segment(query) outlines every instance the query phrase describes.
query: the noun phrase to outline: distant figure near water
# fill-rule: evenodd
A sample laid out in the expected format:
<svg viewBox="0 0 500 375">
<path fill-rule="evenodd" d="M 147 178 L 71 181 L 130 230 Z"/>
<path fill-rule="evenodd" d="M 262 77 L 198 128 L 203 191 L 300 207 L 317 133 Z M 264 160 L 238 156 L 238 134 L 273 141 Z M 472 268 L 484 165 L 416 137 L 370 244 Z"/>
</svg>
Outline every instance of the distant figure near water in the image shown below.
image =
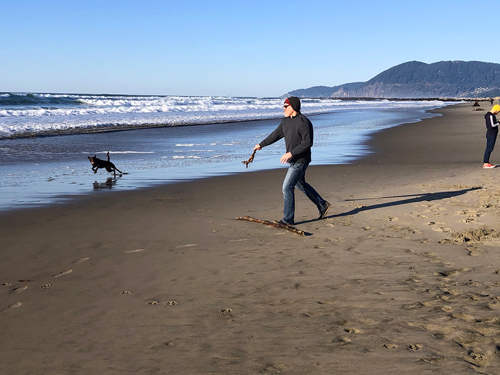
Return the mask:
<svg viewBox="0 0 500 375">
<path fill-rule="evenodd" d="M 254 147 L 254 150 L 260 150 L 264 147 L 270 145 L 283 138 L 285 139 L 286 153 L 282 155 L 280 160 L 282 164 L 289 163 L 288 171 L 284 180 L 282 189 L 284 198 L 284 218 L 278 222 L 284 225 L 290 226 L 294 225 L 295 203 L 295 196 L 294 191 L 296 186 L 316 205 L 319 211 L 319 219 L 323 219 L 329 211 L 331 205 L 318 194 L 313 187 L 305 181 L 305 176 L 306 170 L 311 160 L 311 148 L 313 144 L 313 126 L 309 119 L 300 112 L 301 105 L 299 97 L 290 97 L 285 100 L 283 107 L 285 117 L 274 131 L 265 139 Z"/>
<path fill-rule="evenodd" d="M 494 148 L 496 141 L 498 133 L 498 129 L 499 123 L 496 117 L 497 114 L 500 113 L 500 105 L 494 105 L 490 111 L 485 114 L 486 126 L 487 130 L 486 135 L 487 142 L 483 160 L 483 167 L 488 169 L 495 168 L 496 165 L 490 164 L 490 156 Z"/>
</svg>

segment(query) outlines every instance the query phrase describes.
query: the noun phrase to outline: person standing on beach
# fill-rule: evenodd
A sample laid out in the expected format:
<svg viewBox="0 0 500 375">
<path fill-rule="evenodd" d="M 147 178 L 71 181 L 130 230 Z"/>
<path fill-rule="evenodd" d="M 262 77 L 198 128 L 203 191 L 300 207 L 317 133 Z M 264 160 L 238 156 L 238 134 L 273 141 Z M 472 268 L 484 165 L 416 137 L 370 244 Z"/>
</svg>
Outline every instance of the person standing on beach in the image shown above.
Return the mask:
<svg viewBox="0 0 500 375">
<path fill-rule="evenodd" d="M 308 166 L 311 161 L 311 148 L 313 144 L 313 126 L 309 119 L 300 112 L 301 104 L 299 98 L 293 96 L 286 99 L 283 106 L 285 117 L 274 131 L 266 138 L 254 147 L 254 151 L 272 144 L 283 138 L 285 139 L 286 154 L 282 155 L 280 161 L 282 164 L 289 163 L 289 167 L 283 183 L 282 189 L 284 198 L 284 217 L 278 223 L 288 225 L 294 225 L 295 205 L 295 196 L 294 191 L 296 186 L 316 205 L 319 211 L 319 219 L 323 219 L 329 211 L 331 204 L 325 200 L 318 194 L 314 188 L 305 181 L 305 173 Z"/>
<path fill-rule="evenodd" d="M 483 167 L 488 169 L 495 168 L 495 165 L 489 164 L 490 156 L 494 148 L 497 139 L 499 122 L 497 120 L 496 116 L 500 111 L 500 105 L 494 105 L 490 111 L 485 114 L 486 126 L 487 130 L 486 135 L 487 142 L 486 149 L 484 154 L 483 163 Z"/>
</svg>

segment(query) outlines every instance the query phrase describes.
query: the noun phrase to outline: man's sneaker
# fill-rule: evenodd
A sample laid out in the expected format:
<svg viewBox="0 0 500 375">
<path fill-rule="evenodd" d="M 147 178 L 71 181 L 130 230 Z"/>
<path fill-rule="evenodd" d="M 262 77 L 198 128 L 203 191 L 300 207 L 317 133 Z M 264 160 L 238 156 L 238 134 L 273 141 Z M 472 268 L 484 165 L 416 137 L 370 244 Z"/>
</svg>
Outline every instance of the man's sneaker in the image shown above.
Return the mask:
<svg viewBox="0 0 500 375">
<path fill-rule="evenodd" d="M 489 163 L 484 163 L 483 166 L 483 168 L 492 169 L 490 168 L 495 168 L 496 166 Z"/>
<path fill-rule="evenodd" d="M 278 222 L 278 220 L 274 220 L 274 223 L 287 226 L 293 226 L 294 224 L 295 223 L 288 222 L 283 219 L 279 220 Z"/>
<path fill-rule="evenodd" d="M 320 210 L 320 215 L 318 219 L 318 220 L 322 219 L 326 216 L 328 212 L 331 207 L 331 205 L 330 203 L 325 201 L 326 204 L 322 210 Z"/>
</svg>

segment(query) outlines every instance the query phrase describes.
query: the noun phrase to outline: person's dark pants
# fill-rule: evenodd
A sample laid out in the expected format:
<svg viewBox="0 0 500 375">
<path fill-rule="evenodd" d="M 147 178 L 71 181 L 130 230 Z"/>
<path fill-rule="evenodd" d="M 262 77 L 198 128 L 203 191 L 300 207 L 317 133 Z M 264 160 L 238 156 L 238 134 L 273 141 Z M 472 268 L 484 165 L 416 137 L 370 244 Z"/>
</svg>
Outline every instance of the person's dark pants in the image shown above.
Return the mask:
<svg viewBox="0 0 500 375">
<path fill-rule="evenodd" d="M 309 198 L 317 207 L 319 211 L 323 210 L 328 203 L 316 192 L 314 188 L 305 181 L 305 173 L 309 163 L 304 164 L 300 163 L 291 163 L 289 167 L 283 183 L 282 189 L 284 198 L 284 221 L 290 224 L 294 224 L 295 204 L 295 193 L 294 195 L 295 186 Z"/>
<path fill-rule="evenodd" d="M 486 136 L 487 142 L 486 149 L 484 154 L 483 163 L 489 163 L 490 157 L 495 145 L 497 137 L 497 134 L 491 134 L 487 133 Z"/>
</svg>

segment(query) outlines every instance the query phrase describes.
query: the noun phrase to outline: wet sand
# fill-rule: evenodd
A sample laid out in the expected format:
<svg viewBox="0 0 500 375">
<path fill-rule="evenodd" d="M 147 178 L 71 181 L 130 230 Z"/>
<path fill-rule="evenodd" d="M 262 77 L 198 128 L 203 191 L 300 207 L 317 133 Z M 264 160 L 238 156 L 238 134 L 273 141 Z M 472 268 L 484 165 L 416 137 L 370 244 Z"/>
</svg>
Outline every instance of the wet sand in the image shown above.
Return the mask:
<svg viewBox="0 0 500 375">
<path fill-rule="evenodd" d="M 336 374 L 472 374 L 496 374 L 500 372 L 500 265 L 499 246 L 500 190 L 497 185 L 499 169 L 481 169 L 485 142 L 484 111 L 473 111 L 469 103 L 435 110 L 444 115 L 377 133 L 370 142 L 376 152 L 352 165 L 310 166 L 306 178 L 333 205 L 326 219 L 318 221 L 316 208 L 297 191 L 296 227 L 309 234 L 305 236 L 260 224 L 234 219 L 244 215 L 270 220 L 282 218 L 282 182 L 284 170 L 245 173 L 135 191 L 77 198 L 68 204 L 1 214 L 2 261 L 0 267 L 0 361 L 3 374 Z M 491 162 L 500 161 L 496 149 Z"/>
</svg>

